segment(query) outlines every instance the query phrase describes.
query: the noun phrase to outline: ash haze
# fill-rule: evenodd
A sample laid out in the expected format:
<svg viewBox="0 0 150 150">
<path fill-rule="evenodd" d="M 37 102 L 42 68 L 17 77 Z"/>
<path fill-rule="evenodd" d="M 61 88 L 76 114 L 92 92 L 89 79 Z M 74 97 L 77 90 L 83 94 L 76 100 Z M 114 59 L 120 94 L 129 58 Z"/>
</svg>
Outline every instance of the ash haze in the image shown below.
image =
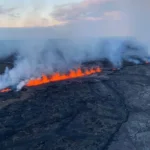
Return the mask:
<svg viewBox="0 0 150 150">
<path fill-rule="evenodd" d="M 5 73 L 0 76 L 0 90 L 9 86 L 18 85 L 19 89 L 24 85 L 26 81 L 32 78 L 41 76 L 42 73 L 50 74 L 56 71 L 66 70 L 81 64 L 82 62 L 91 60 L 107 58 L 112 62 L 115 67 L 120 67 L 122 63 L 122 59 L 128 59 L 128 55 L 135 55 L 145 60 L 149 54 L 149 32 L 150 20 L 148 15 L 150 12 L 150 4 L 149 0 L 136 0 L 136 3 L 131 0 L 57 0 L 53 1 L 47 0 L 29 0 L 25 1 L 15 0 L 0 0 L 0 58 L 6 57 L 17 52 L 17 56 L 14 68 L 10 70 L 6 69 Z M 124 50 L 123 43 L 127 40 L 131 40 L 137 43 L 138 40 L 138 45 L 143 46 L 140 51 L 135 54 L 133 52 L 122 54 Z M 107 43 L 105 48 L 103 43 Z"/>
</svg>

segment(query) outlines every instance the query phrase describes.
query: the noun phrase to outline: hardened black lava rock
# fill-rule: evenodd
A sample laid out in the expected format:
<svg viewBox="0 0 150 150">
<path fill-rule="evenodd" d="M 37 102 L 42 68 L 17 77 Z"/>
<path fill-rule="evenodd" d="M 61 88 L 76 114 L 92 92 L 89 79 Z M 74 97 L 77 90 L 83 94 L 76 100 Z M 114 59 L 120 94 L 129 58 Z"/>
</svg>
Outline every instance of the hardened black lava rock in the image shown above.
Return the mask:
<svg viewBox="0 0 150 150">
<path fill-rule="evenodd" d="M 16 59 L 17 55 L 17 53 L 15 53 L 5 58 L 4 59 L 0 58 L 0 74 L 4 73 L 4 72 L 6 68 L 6 67 L 10 69 L 13 68 L 15 59 Z"/>
<path fill-rule="evenodd" d="M 150 65 L 135 65 L 133 66 L 129 66 L 112 73 L 105 73 L 105 78 L 100 74 L 96 76 L 91 76 L 84 78 L 52 83 L 36 87 L 26 88 L 18 93 L 14 92 L 4 93 L 0 94 L 0 150 L 135 150 L 141 150 L 150 149 L 150 95 Z"/>
</svg>

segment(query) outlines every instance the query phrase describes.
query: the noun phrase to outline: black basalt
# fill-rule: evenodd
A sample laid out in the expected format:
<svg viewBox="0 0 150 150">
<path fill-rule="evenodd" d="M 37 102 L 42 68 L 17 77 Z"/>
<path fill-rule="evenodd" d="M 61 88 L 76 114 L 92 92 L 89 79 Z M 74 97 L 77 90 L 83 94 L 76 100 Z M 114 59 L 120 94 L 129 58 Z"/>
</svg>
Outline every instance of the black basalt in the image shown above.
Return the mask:
<svg viewBox="0 0 150 150">
<path fill-rule="evenodd" d="M 150 65 L 142 65 L 136 66 L 129 66 L 110 74 L 104 74 L 109 78 L 104 80 L 100 75 L 92 77 L 89 77 L 66 81 L 58 82 L 31 88 L 26 88 L 18 93 L 14 92 L 4 93 L 6 94 L 0 94 L 0 149 L 5 150 L 9 149 L 16 150 L 81 150 L 130 150 L 135 149 L 144 150 L 144 147 L 148 149 L 149 144 L 150 130 L 149 122 L 150 116 L 150 107 L 149 103 L 150 89 L 150 81 L 149 77 L 150 73 Z"/>
</svg>

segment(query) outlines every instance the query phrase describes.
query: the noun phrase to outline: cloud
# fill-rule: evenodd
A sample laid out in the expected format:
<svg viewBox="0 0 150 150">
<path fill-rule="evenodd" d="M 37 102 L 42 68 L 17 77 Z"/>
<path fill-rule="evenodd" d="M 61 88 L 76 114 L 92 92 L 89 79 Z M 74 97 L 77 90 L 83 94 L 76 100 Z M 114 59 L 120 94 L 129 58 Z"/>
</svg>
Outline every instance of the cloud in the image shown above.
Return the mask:
<svg viewBox="0 0 150 150">
<path fill-rule="evenodd" d="M 115 20 L 120 20 L 127 15 L 124 15 L 126 14 L 120 11 L 107 11 L 109 12 L 104 12 L 104 18 L 107 18 Z"/>
<path fill-rule="evenodd" d="M 119 6 L 116 4 L 116 0 L 85 0 L 79 3 L 71 3 L 69 4 L 56 6 L 53 11 L 50 15 L 51 15 L 56 19 L 62 21 L 66 21 L 89 20 L 93 21 L 98 20 L 100 20 L 112 17 L 113 18 L 119 18 L 120 20 L 121 14 L 117 7 Z"/>
<path fill-rule="evenodd" d="M 17 8 L 4 8 L 4 7 L 0 5 L 0 15 L 11 15 L 15 12 Z"/>
<path fill-rule="evenodd" d="M 51 16 L 55 19 L 59 21 L 67 23 L 63 26 L 63 31 L 65 30 L 66 32 L 62 34 L 69 36 L 68 35 L 73 37 L 76 36 L 97 36 L 125 36 L 130 34 L 130 29 L 126 14 L 123 11 L 121 6 L 120 8 L 120 2 L 117 0 L 83 0 L 82 2 L 78 3 L 72 3 L 64 5 L 55 6 L 54 9 L 50 15 Z"/>
<path fill-rule="evenodd" d="M 23 32 L 19 30 L 19 32 L 15 30 L 16 32 L 15 37 L 23 36 L 27 36 L 31 37 L 35 35 L 41 37 L 48 37 L 57 38 L 64 37 L 69 38 L 67 37 L 93 36 L 91 37 L 98 36 L 114 36 L 129 35 L 129 28 L 128 21 L 125 17 L 125 13 L 122 11 L 122 7 L 118 4 L 118 0 L 84 0 L 81 2 L 71 3 L 62 5 L 58 5 L 54 7 L 53 11 L 49 15 L 49 10 L 44 11 L 46 8 L 46 4 L 40 5 L 40 3 L 33 3 L 31 9 L 27 9 L 25 13 L 23 14 L 20 13 L 20 17 L 7 17 L 2 17 L 0 26 L 3 27 L 40 27 L 50 27 L 45 29 L 47 30 L 32 29 L 36 33 L 34 34 L 30 31 L 26 33 L 26 30 Z M 13 37 L 15 35 L 10 32 L 4 31 L 1 37 L 6 37 L 6 35 Z"/>
</svg>

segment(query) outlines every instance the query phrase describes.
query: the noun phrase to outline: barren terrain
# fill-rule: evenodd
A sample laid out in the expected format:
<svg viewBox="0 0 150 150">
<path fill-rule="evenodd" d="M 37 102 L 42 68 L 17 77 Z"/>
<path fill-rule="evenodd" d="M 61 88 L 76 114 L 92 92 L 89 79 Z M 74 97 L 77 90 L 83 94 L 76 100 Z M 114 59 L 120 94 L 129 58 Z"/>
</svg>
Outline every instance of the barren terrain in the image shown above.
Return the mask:
<svg viewBox="0 0 150 150">
<path fill-rule="evenodd" d="M 105 72 L 84 78 L 58 82 L 31 88 L 25 87 L 22 91 L 18 92 L 0 93 L 0 150 L 78 150 L 150 150 L 150 81 L 150 65 L 135 65 L 133 66 L 127 66 L 118 71 L 110 72 Z"/>
</svg>

